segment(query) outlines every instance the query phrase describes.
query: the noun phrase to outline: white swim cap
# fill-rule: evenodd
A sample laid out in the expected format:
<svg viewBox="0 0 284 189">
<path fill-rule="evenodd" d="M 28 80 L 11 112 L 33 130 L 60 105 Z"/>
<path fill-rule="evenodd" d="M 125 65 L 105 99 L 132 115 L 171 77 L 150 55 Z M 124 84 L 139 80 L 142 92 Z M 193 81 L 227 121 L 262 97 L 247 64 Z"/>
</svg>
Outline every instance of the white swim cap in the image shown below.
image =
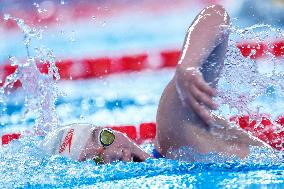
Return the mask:
<svg viewBox="0 0 284 189">
<path fill-rule="evenodd" d="M 94 129 L 95 126 L 90 124 L 72 124 L 62 127 L 61 127 L 52 132 L 48 134 L 44 140 L 40 145 L 41 148 L 45 151 L 52 155 L 59 154 L 72 158 L 74 160 L 79 160 L 79 158 L 86 145 L 87 140 L 89 139 L 91 134 Z"/>
</svg>

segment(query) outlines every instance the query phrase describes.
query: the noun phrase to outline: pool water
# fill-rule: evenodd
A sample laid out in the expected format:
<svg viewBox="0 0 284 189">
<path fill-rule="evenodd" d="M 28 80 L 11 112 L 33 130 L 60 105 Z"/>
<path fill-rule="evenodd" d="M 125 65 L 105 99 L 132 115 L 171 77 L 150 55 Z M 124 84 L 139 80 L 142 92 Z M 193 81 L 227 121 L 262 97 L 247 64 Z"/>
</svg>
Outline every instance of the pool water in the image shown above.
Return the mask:
<svg viewBox="0 0 284 189">
<path fill-rule="evenodd" d="M 246 160 L 242 161 L 235 159 L 230 159 L 221 163 L 218 156 L 212 155 L 205 156 L 206 162 L 188 162 L 164 159 L 150 159 L 142 163 L 133 163 L 116 162 L 106 165 L 97 165 L 91 161 L 79 163 L 61 156 L 50 156 L 36 146 L 41 138 L 27 137 L 15 141 L 0 149 L 1 166 L 0 171 L 1 184 L 8 188 L 22 187 L 39 188 L 71 188 L 75 187 L 84 188 L 168 188 L 244 188 L 275 187 L 280 188 L 284 186 L 284 163 L 282 163 L 282 153 L 259 151 Z M 136 124 L 147 121 L 155 121 L 156 108 L 162 90 L 173 74 L 173 69 L 158 71 L 112 76 L 101 81 L 96 80 L 60 83 L 59 87 L 66 93 L 67 97 L 59 99 L 57 103 L 58 118 L 65 124 L 76 122 L 89 122 L 99 125 L 112 124 Z M 19 102 L 18 108 L 11 108 L 11 114 L 7 116 L 6 131 L 13 128 L 31 129 L 34 122 L 32 119 L 27 123 L 20 122 L 23 108 Z M 154 147 L 150 144 L 144 144 L 143 148 L 149 152 Z M 147 85 L 151 81 L 154 85 Z M 130 85 L 133 81 L 137 85 Z M 277 98 L 270 95 L 270 99 Z M 88 89 L 82 90 L 86 85 Z"/>
<path fill-rule="evenodd" d="M 40 140 L 33 138 L 25 138 L 13 142 L 0 150 L 1 166 L 1 185 L 10 188 L 50 188 L 54 187 L 63 188 L 72 188 L 76 187 L 83 188 L 95 188 L 99 187 L 108 188 L 218 188 L 222 187 L 227 188 L 275 188 L 279 188 L 283 187 L 284 164 L 279 160 L 283 154 L 274 155 L 278 160 L 271 158 L 256 159 L 252 155 L 252 158 L 245 161 L 233 160 L 221 163 L 215 163 L 211 162 L 205 163 L 189 163 L 180 161 L 164 159 L 150 159 L 142 163 L 132 163 L 116 162 L 106 165 L 97 165 L 92 161 L 81 162 L 79 163 L 61 156 L 49 156 L 36 147 L 36 143 Z M 262 157 L 272 156 L 270 152 Z M 151 148 L 151 146 L 144 145 L 144 148 Z"/>
</svg>

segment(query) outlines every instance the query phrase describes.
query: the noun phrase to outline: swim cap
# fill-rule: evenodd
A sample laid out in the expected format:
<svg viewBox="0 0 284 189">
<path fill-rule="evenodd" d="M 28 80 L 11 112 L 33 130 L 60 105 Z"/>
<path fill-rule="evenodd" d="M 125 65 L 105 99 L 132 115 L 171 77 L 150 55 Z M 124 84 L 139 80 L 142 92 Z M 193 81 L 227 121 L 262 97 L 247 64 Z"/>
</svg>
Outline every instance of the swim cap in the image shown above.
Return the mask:
<svg viewBox="0 0 284 189">
<path fill-rule="evenodd" d="M 69 157 L 74 160 L 79 160 L 79 158 L 86 145 L 87 141 L 91 136 L 90 136 L 95 126 L 90 124 L 72 124 L 57 129 L 54 131 L 48 134 L 44 140 L 40 145 L 41 148 L 48 153 L 54 155 L 59 154 L 64 156 Z"/>
</svg>

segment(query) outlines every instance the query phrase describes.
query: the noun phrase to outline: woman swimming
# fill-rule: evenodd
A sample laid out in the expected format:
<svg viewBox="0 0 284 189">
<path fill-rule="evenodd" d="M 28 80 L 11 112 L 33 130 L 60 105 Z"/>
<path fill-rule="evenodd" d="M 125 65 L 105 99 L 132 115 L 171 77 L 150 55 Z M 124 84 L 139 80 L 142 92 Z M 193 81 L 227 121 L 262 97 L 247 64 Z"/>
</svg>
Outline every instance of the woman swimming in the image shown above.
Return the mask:
<svg viewBox="0 0 284 189">
<path fill-rule="evenodd" d="M 229 30 L 229 16 L 222 6 L 216 5 L 212 5 L 207 7 L 199 13 L 188 30 L 183 47 L 182 54 L 174 76 L 165 89 L 160 100 L 157 115 L 157 128 L 155 150 L 162 157 L 174 159 L 181 155 L 174 151 L 184 147 L 189 147 L 198 153 L 205 154 L 210 152 L 214 152 L 228 156 L 234 155 L 240 158 L 245 158 L 249 153 L 249 146 L 257 146 L 270 148 L 268 145 L 244 131 L 238 128 L 229 126 L 229 123 L 224 119 L 211 114 L 209 110 L 215 110 L 217 106 L 212 99 L 216 93 L 215 90 L 219 75 L 223 67 L 224 59 L 228 44 Z M 118 160 L 129 161 L 135 160 L 142 161 L 152 156 L 148 154 L 126 136 L 120 132 L 93 126 L 92 124 L 73 124 L 59 128 L 51 133 L 50 132 L 40 146 L 51 154 L 61 154 L 70 157 L 75 160 L 82 161 L 88 159 L 93 159 L 98 163 L 107 163 Z M 187 158 L 195 162 L 194 156 Z"/>
</svg>

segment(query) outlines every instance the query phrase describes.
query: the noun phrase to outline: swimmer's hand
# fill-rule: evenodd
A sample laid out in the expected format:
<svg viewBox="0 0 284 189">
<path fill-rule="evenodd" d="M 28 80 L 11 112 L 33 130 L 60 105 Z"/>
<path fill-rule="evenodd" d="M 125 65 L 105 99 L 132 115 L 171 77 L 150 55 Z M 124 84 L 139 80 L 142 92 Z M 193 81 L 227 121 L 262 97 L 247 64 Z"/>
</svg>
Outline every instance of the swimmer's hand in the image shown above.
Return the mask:
<svg viewBox="0 0 284 189">
<path fill-rule="evenodd" d="M 214 103 L 212 98 L 216 95 L 215 89 L 206 82 L 210 82 L 214 86 L 218 80 L 218 77 L 222 69 L 228 44 L 228 37 L 230 32 L 229 21 L 229 16 L 223 7 L 218 5 L 207 6 L 197 17 L 189 28 L 185 40 L 181 56 L 176 71 L 175 77 L 176 89 L 183 104 L 189 108 L 198 115 L 201 120 L 208 125 L 211 126 L 214 121 L 213 117 L 210 114 L 210 110 L 215 110 L 218 106 Z M 206 64 L 208 68 L 204 73 L 207 75 L 202 75 L 200 71 Z M 206 81 L 204 80 L 205 76 L 207 77 Z"/>
<path fill-rule="evenodd" d="M 130 139 L 124 134 L 120 132 L 116 131 L 113 131 L 115 138 L 114 142 L 110 145 L 106 147 L 103 147 L 98 141 L 98 134 L 97 130 L 93 136 L 92 140 L 89 140 L 84 150 L 84 152 L 85 156 L 81 157 L 80 161 L 83 161 L 87 159 L 94 159 L 98 157 L 102 159 L 103 163 L 110 163 L 116 161 L 123 161 L 128 162 L 133 161 L 140 162 L 144 161 L 151 156 L 148 154 Z"/>
<path fill-rule="evenodd" d="M 103 155 L 105 163 L 109 163 L 115 161 L 123 161 L 128 162 L 133 161 L 140 162 L 144 161 L 151 156 L 148 154 L 132 141 L 124 134 L 114 130 L 116 138 L 113 144 L 108 147 L 104 150 Z"/>
<path fill-rule="evenodd" d="M 186 69 L 181 69 L 177 68 L 176 81 L 176 85 L 177 91 L 184 106 L 187 106 L 193 110 L 206 124 L 211 125 L 213 120 L 208 109 L 208 108 L 213 110 L 218 108 L 218 105 L 214 102 L 212 98 L 216 95 L 216 93 L 215 89 L 209 86 L 203 78 L 203 77 L 198 68 L 191 67 Z"/>
</svg>

